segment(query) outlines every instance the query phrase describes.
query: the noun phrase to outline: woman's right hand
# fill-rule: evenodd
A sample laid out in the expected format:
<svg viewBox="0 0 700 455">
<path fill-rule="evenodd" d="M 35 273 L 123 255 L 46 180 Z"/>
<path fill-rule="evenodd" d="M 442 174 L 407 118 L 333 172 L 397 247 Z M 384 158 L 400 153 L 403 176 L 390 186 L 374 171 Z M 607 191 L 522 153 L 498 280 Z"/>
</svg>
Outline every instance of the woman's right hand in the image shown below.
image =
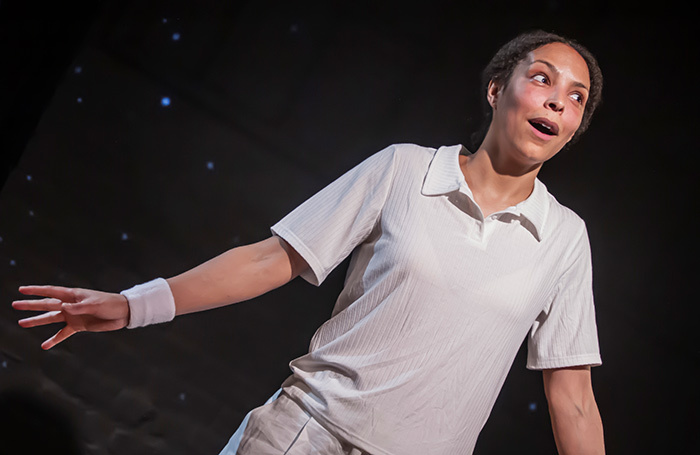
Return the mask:
<svg viewBox="0 0 700 455">
<path fill-rule="evenodd" d="M 19 320 L 20 327 L 28 328 L 62 322 L 66 325 L 59 330 L 56 334 L 42 343 L 41 348 L 49 349 L 78 332 L 87 331 L 97 332 L 117 330 L 124 327 L 128 324 L 130 315 L 128 300 L 121 294 L 103 292 L 94 290 L 53 286 L 23 286 L 18 289 L 22 294 L 45 297 L 43 299 L 27 300 L 19 300 L 12 303 L 13 309 L 28 311 L 39 311 L 44 313 L 38 315 Z"/>
</svg>

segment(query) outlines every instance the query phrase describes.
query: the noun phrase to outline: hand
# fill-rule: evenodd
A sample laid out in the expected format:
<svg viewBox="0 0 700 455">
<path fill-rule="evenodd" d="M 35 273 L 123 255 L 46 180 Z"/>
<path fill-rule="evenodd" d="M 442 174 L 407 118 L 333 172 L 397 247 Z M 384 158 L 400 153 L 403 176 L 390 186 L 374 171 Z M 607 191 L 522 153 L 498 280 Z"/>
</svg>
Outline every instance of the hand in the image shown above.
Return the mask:
<svg viewBox="0 0 700 455">
<path fill-rule="evenodd" d="M 40 296 L 46 298 L 33 300 L 19 300 L 12 303 L 13 308 L 18 310 L 39 311 L 45 312 L 39 315 L 23 319 L 18 322 L 21 327 L 27 328 L 62 322 L 66 325 L 52 337 L 43 342 L 41 347 L 46 350 L 63 341 L 77 332 L 86 331 L 96 332 L 118 330 L 128 325 L 130 315 L 128 301 L 124 295 L 79 288 L 68 288 L 56 286 L 23 286 L 18 289 L 22 294 Z"/>
</svg>

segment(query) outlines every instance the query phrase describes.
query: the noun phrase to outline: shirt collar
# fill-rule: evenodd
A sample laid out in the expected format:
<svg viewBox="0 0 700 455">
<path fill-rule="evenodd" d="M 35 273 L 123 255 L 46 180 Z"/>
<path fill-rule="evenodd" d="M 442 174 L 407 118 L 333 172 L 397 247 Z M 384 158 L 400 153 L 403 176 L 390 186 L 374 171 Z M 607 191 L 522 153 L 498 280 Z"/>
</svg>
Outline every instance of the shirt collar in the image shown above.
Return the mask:
<svg viewBox="0 0 700 455">
<path fill-rule="evenodd" d="M 445 194 L 455 191 L 462 191 L 474 201 L 473 195 L 465 180 L 459 164 L 459 155 L 464 149 L 462 145 L 442 146 L 435 153 L 426 173 L 421 192 L 423 195 L 430 196 Z M 530 231 L 537 240 L 541 241 L 548 205 L 548 192 L 544 184 L 536 177 L 533 190 L 528 198 L 512 207 L 507 208 L 504 212 L 510 212 L 517 216 L 522 216 L 528 221 L 521 224 Z"/>
</svg>

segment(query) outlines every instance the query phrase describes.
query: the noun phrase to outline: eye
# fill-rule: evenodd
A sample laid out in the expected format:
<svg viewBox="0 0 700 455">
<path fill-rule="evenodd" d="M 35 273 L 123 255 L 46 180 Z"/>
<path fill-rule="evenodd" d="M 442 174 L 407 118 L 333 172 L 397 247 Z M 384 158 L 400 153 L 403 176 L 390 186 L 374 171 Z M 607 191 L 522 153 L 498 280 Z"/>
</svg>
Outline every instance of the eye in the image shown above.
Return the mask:
<svg viewBox="0 0 700 455">
<path fill-rule="evenodd" d="M 548 84 L 549 82 L 549 78 L 544 74 L 540 73 L 533 75 L 532 79 L 543 84 Z"/>
<path fill-rule="evenodd" d="M 575 100 L 578 103 L 582 105 L 584 104 L 584 98 L 582 94 L 578 92 L 576 92 L 571 94 L 571 98 Z"/>
</svg>

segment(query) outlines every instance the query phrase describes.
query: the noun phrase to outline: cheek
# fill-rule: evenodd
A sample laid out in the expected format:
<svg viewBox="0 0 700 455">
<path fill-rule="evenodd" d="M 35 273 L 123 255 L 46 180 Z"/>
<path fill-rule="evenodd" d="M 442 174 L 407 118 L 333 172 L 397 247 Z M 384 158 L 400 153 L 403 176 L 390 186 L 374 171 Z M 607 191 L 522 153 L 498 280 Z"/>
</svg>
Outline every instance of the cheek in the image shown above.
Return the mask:
<svg viewBox="0 0 700 455">
<path fill-rule="evenodd" d="M 582 113 L 572 110 L 564 115 L 564 123 L 568 131 L 568 139 L 570 139 L 575 133 L 579 127 L 581 123 L 582 119 Z"/>
<path fill-rule="evenodd" d="M 546 98 L 543 92 L 530 84 L 523 84 L 518 86 L 513 86 L 508 96 L 505 100 L 504 107 L 507 113 L 509 123 L 515 123 L 519 125 L 525 119 L 531 116 L 531 113 L 541 108 Z"/>
<path fill-rule="evenodd" d="M 505 107 L 512 109 L 530 109 L 537 105 L 540 100 L 537 98 L 542 98 L 542 94 L 538 92 L 536 88 L 529 84 L 518 84 L 513 86 L 505 99 Z"/>
<path fill-rule="evenodd" d="M 524 131 L 522 129 L 527 127 L 526 120 L 533 115 L 531 113 L 536 111 L 543 101 L 538 99 L 543 97 L 537 91 L 530 88 L 521 87 L 519 90 L 514 90 L 511 94 L 504 106 L 507 127 L 511 134 Z"/>
</svg>

